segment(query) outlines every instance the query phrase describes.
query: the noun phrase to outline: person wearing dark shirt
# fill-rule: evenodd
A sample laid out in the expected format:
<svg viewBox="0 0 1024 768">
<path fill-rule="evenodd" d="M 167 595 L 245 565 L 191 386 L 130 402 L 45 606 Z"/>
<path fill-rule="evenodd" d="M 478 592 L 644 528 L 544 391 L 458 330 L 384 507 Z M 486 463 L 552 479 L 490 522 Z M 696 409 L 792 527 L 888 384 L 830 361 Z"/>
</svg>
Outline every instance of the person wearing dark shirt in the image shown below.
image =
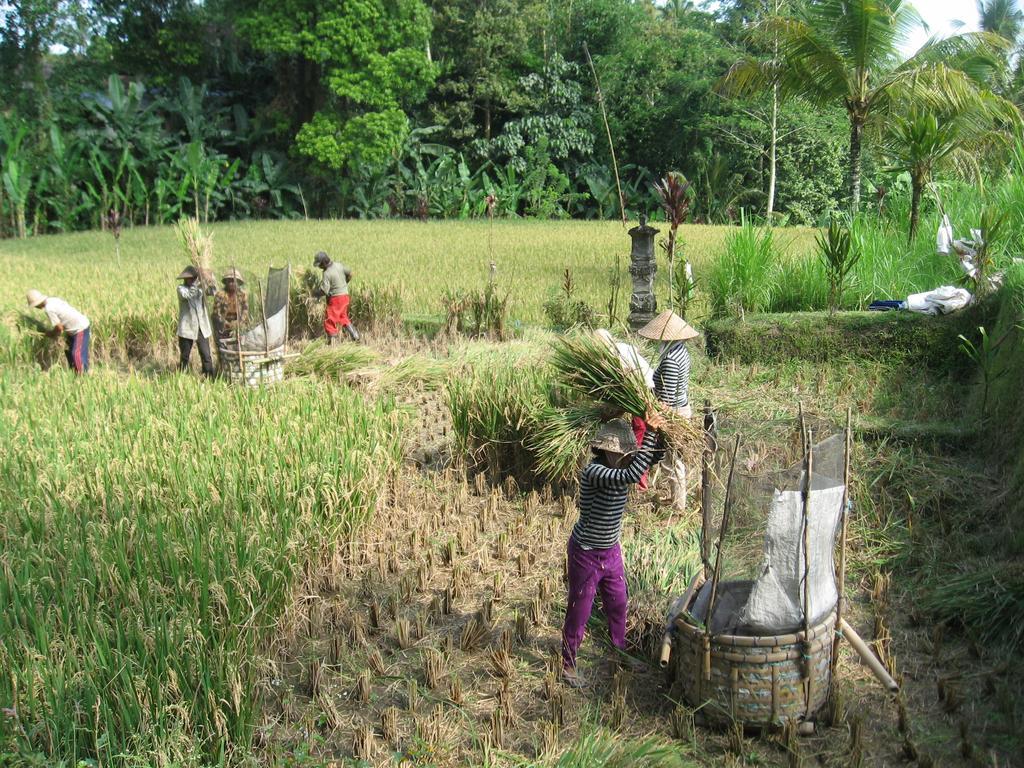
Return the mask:
<svg viewBox="0 0 1024 768">
<path fill-rule="evenodd" d="M 698 336 L 698 332 L 682 319 L 667 309 L 636 333 L 641 337 L 661 343 L 661 351 L 659 361 L 654 373 L 654 392 L 659 401 L 681 417 L 690 418 L 692 413 L 688 395 L 691 366 L 691 360 L 686 342 Z M 686 510 L 686 468 L 681 456 L 674 451 L 670 451 L 662 465 L 666 473 L 671 495 L 671 504 L 680 511 Z"/>
<path fill-rule="evenodd" d="M 576 669 L 577 652 L 582 641 L 596 594 L 600 592 L 604 612 L 607 618 L 612 642 L 617 649 L 625 649 L 627 591 L 620 542 L 622 523 L 629 486 L 637 483 L 654 460 L 661 444 L 660 430 L 665 426 L 664 417 L 650 412 L 646 417 L 648 428 L 639 449 L 631 425 L 621 418 L 601 426 L 592 444 L 594 459 L 582 470 L 578 503 L 579 517 L 568 542 L 568 593 L 562 645 L 563 679 L 572 687 L 584 685 Z"/>
</svg>

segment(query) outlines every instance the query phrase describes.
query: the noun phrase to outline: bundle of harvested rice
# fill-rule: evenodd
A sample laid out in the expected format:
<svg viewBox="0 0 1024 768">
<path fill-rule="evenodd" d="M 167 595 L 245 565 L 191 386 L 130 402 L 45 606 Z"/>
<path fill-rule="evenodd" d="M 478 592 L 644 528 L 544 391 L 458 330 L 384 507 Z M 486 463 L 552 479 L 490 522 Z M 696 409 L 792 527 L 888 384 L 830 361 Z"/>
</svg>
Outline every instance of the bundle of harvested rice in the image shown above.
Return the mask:
<svg viewBox="0 0 1024 768">
<path fill-rule="evenodd" d="M 206 282 L 212 282 L 214 277 L 212 267 L 213 239 L 212 233 L 207 234 L 203 233 L 196 218 L 189 217 L 180 219 L 176 226 L 177 237 L 192 265 L 199 270 L 202 278 Z"/>
<path fill-rule="evenodd" d="M 582 460 L 599 424 L 608 418 L 607 409 L 586 403 L 560 408 L 551 406 L 544 409 L 537 417 L 537 427 L 527 440 L 527 448 L 536 454 L 536 469 L 547 478 L 555 482 L 564 481 L 576 475 L 580 469 Z"/>
<path fill-rule="evenodd" d="M 669 447 L 681 453 L 685 464 L 698 464 L 703 447 L 703 435 L 697 420 L 685 418 L 663 407 L 647 387 L 642 375 L 638 371 L 626 369 L 618 355 L 600 339 L 591 335 L 566 336 L 555 343 L 552 361 L 559 382 L 567 391 L 571 400 L 581 407 L 589 409 L 591 414 L 643 416 L 656 411 L 665 417 L 666 425 L 663 432 Z M 578 427 L 570 432 L 565 429 L 574 422 L 567 417 L 549 422 L 551 433 L 561 432 L 566 440 L 571 433 L 579 434 Z"/>
</svg>

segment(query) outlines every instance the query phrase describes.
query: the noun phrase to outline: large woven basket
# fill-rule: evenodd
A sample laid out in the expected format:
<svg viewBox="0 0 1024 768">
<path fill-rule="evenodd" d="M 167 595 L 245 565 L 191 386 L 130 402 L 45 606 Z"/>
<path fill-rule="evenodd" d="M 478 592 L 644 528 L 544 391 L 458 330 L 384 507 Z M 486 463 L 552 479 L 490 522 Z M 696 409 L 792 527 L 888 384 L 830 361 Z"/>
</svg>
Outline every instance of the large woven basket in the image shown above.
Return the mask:
<svg viewBox="0 0 1024 768">
<path fill-rule="evenodd" d="M 284 357 L 270 358 L 246 359 L 230 358 L 222 356 L 220 362 L 220 372 L 223 377 L 232 383 L 252 387 L 270 386 L 284 380 Z"/>
<path fill-rule="evenodd" d="M 722 634 L 707 636 L 703 627 L 694 624 L 687 607 L 674 622 L 675 633 L 672 656 L 672 672 L 688 703 L 699 710 L 709 722 L 725 725 L 733 723 L 756 727 L 779 726 L 790 720 L 813 719 L 814 714 L 825 704 L 829 690 L 832 647 L 836 618 L 834 610 L 825 620 L 809 629 L 806 641 L 803 632 L 772 636 L 749 636 Z"/>
</svg>

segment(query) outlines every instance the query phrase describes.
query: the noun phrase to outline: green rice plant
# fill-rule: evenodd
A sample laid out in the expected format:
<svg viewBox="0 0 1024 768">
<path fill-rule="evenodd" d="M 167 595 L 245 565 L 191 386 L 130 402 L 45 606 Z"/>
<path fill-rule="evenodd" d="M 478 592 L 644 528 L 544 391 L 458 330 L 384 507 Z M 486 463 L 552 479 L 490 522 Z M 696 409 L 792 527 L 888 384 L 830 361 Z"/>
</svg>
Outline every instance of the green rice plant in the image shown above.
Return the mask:
<svg viewBox="0 0 1024 768">
<path fill-rule="evenodd" d="M 715 316 L 739 315 L 767 311 L 771 305 L 773 292 L 778 281 L 779 259 L 773 228 L 759 228 L 744 220 L 740 228 L 727 237 L 725 252 L 709 270 L 708 286 L 712 311 Z"/>
<path fill-rule="evenodd" d="M 385 332 L 395 332 L 401 328 L 404 303 L 400 289 L 396 286 L 377 283 L 366 283 L 355 281 L 349 285 L 350 297 L 350 314 L 353 324 L 362 332 L 366 331 L 377 334 Z"/>
<path fill-rule="evenodd" d="M 140 379 L 97 370 L 85 378 L 4 368 L 0 373 L 0 397 L 8 416 L 0 422 L 0 440 L 18 450 L 0 452 L 0 497 L 20 500 L 0 517 L 3 562 L 0 572 L 0 701 L 8 711 L 0 745 L 16 763 L 75 764 L 82 760 L 122 766 L 131 754 L 139 763 L 216 764 L 240 762 L 251 749 L 274 638 L 308 566 L 322 562 L 374 512 L 402 457 L 401 419 L 390 402 L 368 403 L 351 390 L 292 381 L 270 391 L 198 382 L 187 377 Z"/>
<path fill-rule="evenodd" d="M 527 484 L 536 480 L 531 435 L 536 426 L 538 413 L 544 408 L 551 383 L 550 373 L 545 367 L 522 367 L 516 361 L 495 357 L 489 367 L 473 368 L 449 380 L 445 388 L 446 400 L 453 427 L 456 455 L 464 457 L 470 472 L 486 469 L 493 480 L 508 476 Z"/>
<path fill-rule="evenodd" d="M 570 394 L 571 400 L 588 402 L 597 408 L 604 408 L 614 415 L 625 413 L 636 416 L 645 416 L 654 405 L 653 398 L 640 372 L 625 370 L 618 356 L 602 341 L 592 334 L 580 334 L 561 338 L 555 342 L 551 362 L 561 384 Z"/>
<path fill-rule="evenodd" d="M 321 339 L 308 345 L 298 358 L 289 361 L 287 371 L 292 376 L 317 376 L 322 378 L 339 379 L 355 371 L 365 368 L 379 362 L 379 354 L 368 347 L 354 344 L 344 344 L 337 346 L 327 346 Z"/>
<path fill-rule="evenodd" d="M 544 311 L 550 328 L 557 331 L 564 331 L 574 327 L 583 328 L 593 328 L 596 320 L 596 314 L 593 308 L 577 296 L 577 288 L 572 276 L 571 270 L 566 269 L 560 290 L 554 292 L 544 304 Z"/>
<path fill-rule="evenodd" d="M 935 582 L 919 597 L 918 605 L 940 621 L 945 621 L 960 627 L 983 643 L 1004 643 L 1012 653 L 1024 647 L 1024 567 L 1019 562 L 991 561 L 971 564 L 955 575 Z"/>
<path fill-rule="evenodd" d="M 910 294 L 952 283 L 958 279 L 960 268 L 955 259 L 935 253 L 935 244 L 931 238 L 918 238 L 913 245 L 907 245 L 901 231 L 894 227 L 863 216 L 854 219 L 851 225 L 852 246 L 860 255 L 850 275 L 850 289 L 843 302 L 843 309 L 863 309 L 875 299 L 904 299 Z"/>
<path fill-rule="evenodd" d="M 652 596 L 664 603 L 681 594 L 701 567 L 701 545 L 699 528 L 692 527 L 687 530 L 669 528 L 625 540 L 623 544 L 623 557 L 627 567 L 627 580 L 630 595 L 645 595 Z"/>
<path fill-rule="evenodd" d="M 428 355 L 417 354 L 404 358 L 394 365 L 384 369 L 379 380 L 380 386 L 387 391 L 397 393 L 403 391 L 437 391 L 452 368 L 450 362 Z"/>
<path fill-rule="evenodd" d="M 556 768 L 687 768 L 698 765 L 697 761 L 689 760 L 682 754 L 678 743 L 671 743 L 653 736 L 640 739 L 628 739 L 610 731 L 594 727 L 585 731 L 555 761 L 536 764 L 552 766 Z"/>
<path fill-rule="evenodd" d="M 605 410 L 599 406 L 584 404 L 577 404 L 562 408 L 549 405 L 537 415 L 537 427 L 528 439 L 528 446 L 536 455 L 535 466 L 538 472 L 553 483 L 567 483 L 578 474 L 587 455 L 589 446 L 598 426 L 605 414 Z"/>
<path fill-rule="evenodd" d="M 822 310 L 828 306 L 828 282 L 819 259 L 812 257 L 804 257 L 783 264 L 780 268 L 776 285 L 772 294 L 770 312 L 797 312 Z"/>
</svg>

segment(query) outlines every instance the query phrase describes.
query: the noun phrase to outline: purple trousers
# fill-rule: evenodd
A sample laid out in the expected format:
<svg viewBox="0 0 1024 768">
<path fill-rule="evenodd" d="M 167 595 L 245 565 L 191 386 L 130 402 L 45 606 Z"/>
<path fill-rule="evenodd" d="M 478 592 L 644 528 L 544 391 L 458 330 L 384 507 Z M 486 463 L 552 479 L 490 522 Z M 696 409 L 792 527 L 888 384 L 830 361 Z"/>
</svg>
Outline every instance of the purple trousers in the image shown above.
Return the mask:
<svg viewBox="0 0 1024 768">
<path fill-rule="evenodd" d="M 625 649 L 625 634 L 628 596 L 620 543 L 606 549 L 583 549 L 570 537 L 567 550 L 568 558 L 568 598 L 563 632 L 562 655 L 564 668 L 571 669 L 575 667 L 577 654 L 585 633 L 586 624 L 591 614 L 595 594 L 600 591 L 603 610 L 607 619 L 612 643 L 618 648 Z"/>
</svg>

